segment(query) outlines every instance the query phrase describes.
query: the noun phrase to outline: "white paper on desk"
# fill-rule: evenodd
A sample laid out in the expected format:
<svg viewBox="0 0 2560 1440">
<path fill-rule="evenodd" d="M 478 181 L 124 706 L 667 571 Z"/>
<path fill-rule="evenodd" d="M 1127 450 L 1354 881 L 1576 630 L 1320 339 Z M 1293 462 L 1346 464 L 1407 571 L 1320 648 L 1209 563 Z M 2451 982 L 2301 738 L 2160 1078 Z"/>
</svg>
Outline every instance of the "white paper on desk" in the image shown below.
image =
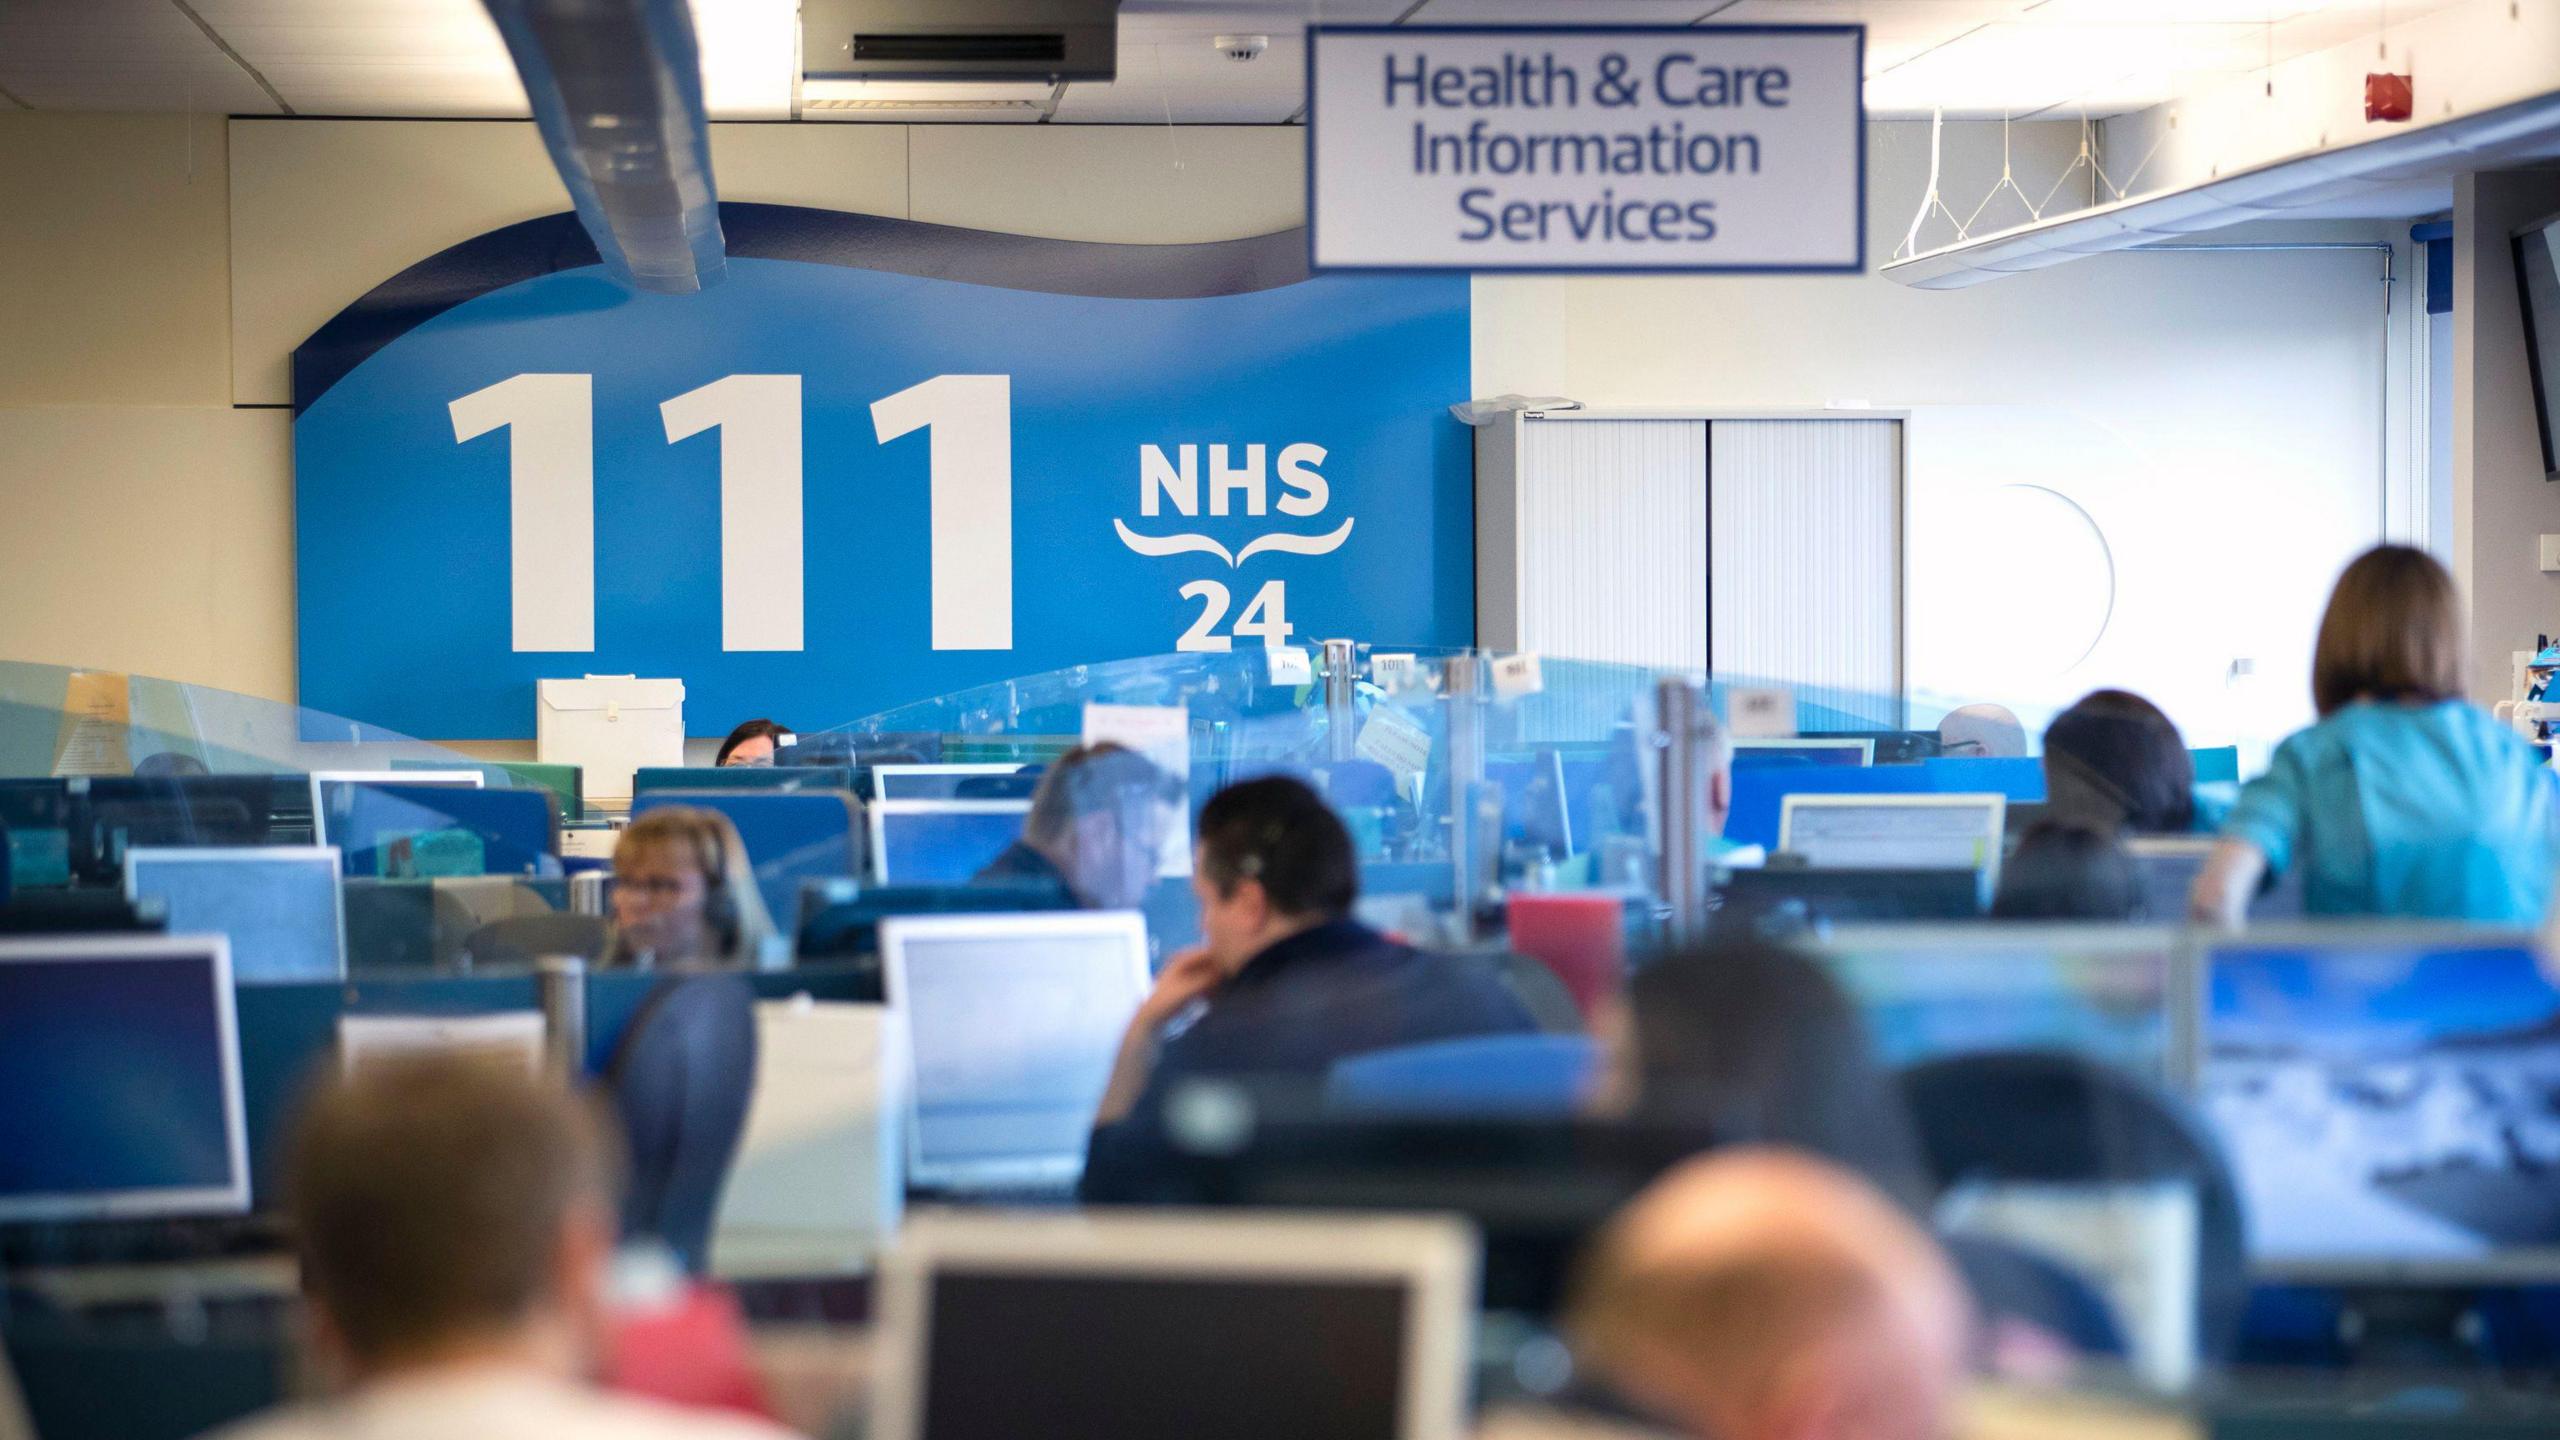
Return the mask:
<svg viewBox="0 0 2560 1440">
<path fill-rule="evenodd" d="M 757 1004 L 758 1076 L 737 1155 L 717 1212 L 711 1251 L 712 1273 L 724 1278 L 852 1272 L 867 1269 L 898 1231 L 904 1202 L 905 1034 L 898 1014 L 881 1005 L 813 1001 L 801 996 Z"/>
<path fill-rule="evenodd" d="M 1187 707 L 1125 705 L 1091 702 L 1085 706 L 1081 739 L 1085 745 L 1113 742 L 1139 753 L 1180 784 L 1188 785 L 1190 762 L 1190 731 Z M 1158 864 L 1159 877 L 1187 877 L 1191 872 L 1191 840 L 1187 805 L 1179 809 L 1179 820 L 1167 826 Z"/>
<path fill-rule="evenodd" d="M 541 1074 L 545 1061 L 545 1019 L 540 1011 L 510 1011 L 460 1016 L 392 1015 L 348 1015 L 339 1020 L 338 1040 L 342 1073 L 353 1076 L 367 1064 L 392 1056 L 435 1050 L 485 1053 L 493 1058 L 521 1060 L 529 1074 Z"/>
</svg>

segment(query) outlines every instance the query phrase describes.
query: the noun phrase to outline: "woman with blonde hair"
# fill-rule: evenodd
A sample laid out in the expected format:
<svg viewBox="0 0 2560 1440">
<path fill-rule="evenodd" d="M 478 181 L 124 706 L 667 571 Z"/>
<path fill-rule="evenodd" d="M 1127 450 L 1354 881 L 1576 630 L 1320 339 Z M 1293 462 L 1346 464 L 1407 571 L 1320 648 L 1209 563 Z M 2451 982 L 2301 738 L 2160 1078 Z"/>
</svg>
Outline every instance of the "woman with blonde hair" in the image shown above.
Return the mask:
<svg viewBox="0 0 2560 1440">
<path fill-rule="evenodd" d="M 613 931 L 604 962 L 608 966 L 754 968 L 765 962 L 775 932 L 738 832 L 725 816 L 703 807 L 668 806 L 643 813 L 622 832 L 614 855 Z"/>
<path fill-rule="evenodd" d="M 2317 637 L 2312 686 L 2320 720 L 2281 743 L 2266 774 L 2247 784 L 2191 894 L 2191 910 L 2197 920 L 2236 927 L 2265 875 L 2301 867 L 2307 913 L 2423 917 L 2532 926 L 2545 914 L 2554 870 L 2555 777 L 2527 742 L 2461 697 L 2464 648 L 2458 598 L 2450 575 L 2426 553 L 2382 545 L 2351 562 L 2336 584 Z"/>
</svg>

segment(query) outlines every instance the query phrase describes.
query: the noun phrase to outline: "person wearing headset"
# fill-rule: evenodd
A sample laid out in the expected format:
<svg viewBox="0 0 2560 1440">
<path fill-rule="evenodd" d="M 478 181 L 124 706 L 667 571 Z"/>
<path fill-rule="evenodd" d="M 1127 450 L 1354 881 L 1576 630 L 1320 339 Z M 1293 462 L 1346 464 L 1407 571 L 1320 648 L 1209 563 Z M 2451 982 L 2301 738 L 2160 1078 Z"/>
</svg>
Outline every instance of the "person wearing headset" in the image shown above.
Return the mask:
<svg viewBox="0 0 2560 1440">
<path fill-rule="evenodd" d="M 729 819 L 712 810 L 671 805 L 639 816 L 623 832 L 615 849 L 612 905 L 613 929 L 603 963 L 608 966 L 754 968 L 764 961 L 774 930 L 741 841 Z"/>
<path fill-rule="evenodd" d="M 768 718 L 756 718 L 741 723 L 724 739 L 716 754 L 714 765 L 723 768 L 735 766 L 773 766 L 783 762 L 778 750 L 795 740 L 793 731 Z"/>
</svg>

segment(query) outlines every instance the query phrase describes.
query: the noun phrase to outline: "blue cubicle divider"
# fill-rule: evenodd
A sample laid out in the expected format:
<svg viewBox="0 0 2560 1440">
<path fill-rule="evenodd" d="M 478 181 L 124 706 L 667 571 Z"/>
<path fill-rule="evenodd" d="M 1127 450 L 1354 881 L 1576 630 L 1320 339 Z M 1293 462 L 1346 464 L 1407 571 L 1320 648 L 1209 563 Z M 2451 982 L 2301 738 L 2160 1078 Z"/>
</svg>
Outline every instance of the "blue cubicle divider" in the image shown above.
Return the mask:
<svg viewBox="0 0 2560 1440">
<path fill-rule="evenodd" d="M 775 925 L 785 934 L 795 933 L 799 891 L 803 880 L 854 877 L 860 856 L 858 812 L 849 791 L 751 792 L 660 792 L 635 800 L 634 817 L 674 804 L 715 810 L 728 818 L 738 831 L 755 871 L 758 888 Z"/>
<path fill-rule="evenodd" d="M 1725 829 L 1727 839 L 1774 848 L 1777 843 L 1785 794 L 1901 794 L 1944 793 L 1960 788 L 1945 783 L 1924 764 L 1849 768 L 1780 767 L 1740 769 L 1732 773 L 1732 806 Z"/>
<path fill-rule="evenodd" d="M 2001 793 L 2011 804 L 2034 804 L 2046 801 L 2046 785 L 2040 757 L 1993 757 L 1961 756 L 1929 758 L 1918 763 L 1931 773 L 1931 789 L 1955 793 Z"/>
<path fill-rule="evenodd" d="M 531 974 L 506 975 L 436 975 L 382 979 L 237 986 L 235 993 L 240 1041 L 244 1110 L 251 1156 L 253 1202 L 260 1211 L 276 1208 L 285 1140 L 301 1090 L 318 1068 L 334 1059 L 338 1022 L 346 1014 L 461 1015 L 540 1009 L 537 981 Z"/>
<path fill-rule="evenodd" d="M 2195 781 L 2199 784 L 2225 783 L 2234 785 L 2240 780 L 2237 745 L 2189 750 L 2195 770 Z"/>
<path fill-rule="evenodd" d="M 586 981 L 584 1071 L 591 1077 L 603 1077 L 630 1026 L 659 987 L 685 977 L 680 973 L 668 971 L 614 970 L 590 972 Z M 785 999 L 804 994 L 815 1000 L 879 1002 L 877 966 L 866 962 L 830 963 L 750 974 L 746 977 L 759 1000 Z"/>
</svg>

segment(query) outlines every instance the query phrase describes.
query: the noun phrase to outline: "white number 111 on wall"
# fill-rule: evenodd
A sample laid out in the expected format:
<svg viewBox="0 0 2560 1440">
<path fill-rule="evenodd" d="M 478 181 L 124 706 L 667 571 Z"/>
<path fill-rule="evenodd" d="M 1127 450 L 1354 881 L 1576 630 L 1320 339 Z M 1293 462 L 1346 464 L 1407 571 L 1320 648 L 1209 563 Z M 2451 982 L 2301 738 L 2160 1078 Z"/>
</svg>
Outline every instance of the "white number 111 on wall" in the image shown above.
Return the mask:
<svg viewBox="0 0 2560 1440">
<path fill-rule="evenodd" d="M 512 649 L 518 652 L 581 652 L 595 649 L 593 375 L 526 373 L 449 402 L 457 444 L 503 428 L 509 432 Z M 723 651 L 800 651 L 804 640 L 802 376 L 730 375 L 661 403 L 667 443 L 718 429 Z M 922 428 L 928 433 L 932 649 L 1000 650 L 1012 647 L 1012 590 L 1010 376 L 942 375 L 878 400 L 870 406 L 877 440 L 884 445 Z"/>
</svg>

